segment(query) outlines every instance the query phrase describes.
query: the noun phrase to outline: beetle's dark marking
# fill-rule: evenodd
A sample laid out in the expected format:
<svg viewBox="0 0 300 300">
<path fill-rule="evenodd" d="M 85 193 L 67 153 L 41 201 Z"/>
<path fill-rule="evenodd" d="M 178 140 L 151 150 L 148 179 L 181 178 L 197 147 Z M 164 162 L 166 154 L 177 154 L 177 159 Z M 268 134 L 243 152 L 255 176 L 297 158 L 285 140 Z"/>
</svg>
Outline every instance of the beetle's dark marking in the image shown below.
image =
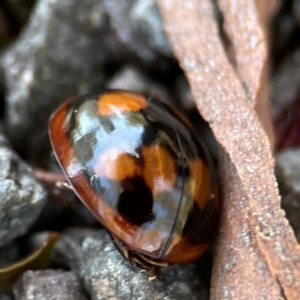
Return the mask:
<svg viewBox="0 0 300 300">
<path fill-rule="evenodd" d="M 86 163 L 84 162 L 88 162 L 92 160 L 94 156 L 93 147 L 91 146 L 97 144 L 97 139 L 95 135 L 95 132 L 88 132 L 90 133 L 86 133 L 79 138 L 71 141 L 72 147 L 73 145 L 74 152 L 76 156 L 80 160 L 78 161 L 83 162 L 84 166 Z M 86 145 L 90 145 L 90 147 L 86 147 Z"/>
<path fill-rule="evenodd" d="M 150 114 L 154 114 L 158 115 L 160 112 L 152 109 L 150 104 L 149 107 L 144 109 L 140 112 L 144 117 L 148 123 L 142 136 L 142 145 L 151 145 L 156 144 L 165 147 L 173 159 L 176 160 L 178 157 L 178 145 L 174 145 L 172 141 L 177 140 L 176 135 L 174 131 L 165 121 L 167 118 L 161 115 L 160 118 L 155 118 L 155 121 L 153 118 L 149 118 Z M 159 120 L 162 118 L 164 119 L 164 124 Z"/>
<path fill-rule="evenodd" d="M 153 205 L 153 197 L 152 193 L 150 189 L 146 184 L 144 178 L 140 176 L 133 176 L 135 177 L 123 179 L 120 185 L 123 187 L 123 191 L 119 197 L 117 206 L 118 212 L 130 222 L 135 225 L 141 225 L 144 223 L 154 221 L 155 217 L 152 211 Z"/>
<path fill-rule="evenodd" d="M 189 177 L 190 175 L 190 170 L 188 166 L 181 166 L 177 164 L 177 175 L 182 176 L 184 176 Z"/>
<path fill-rule="evenodd" d="M 182 237 L 187 239 L 187 242 L 193 245 L 195 245 L 209 242 L 218 225 L 218 213 L 215 206 L 215 199 L 209 200 L 202 211 L 195 201 L 191 211 L 188 216 L 187 221 L 185 225 L 181 234 Z"/>
<path fill-rule="evenodd" d="M 107 134 L 111 134 L 115 129 L 115 126 L 111 120 L 111 116 L 103 116 L 99 115 L 98 117 L 99 121 L 102 126 L 104 130 Z"/>
<path fill-rule="evenodd" d="M 176 124 L 174 124 L 174 128 L 176 128 L 180 137 L 182 138 L 182 147 L 187 153 L 188 157 L 192 159 L 199 157 L 208 165 L 210 164 L 208 152 L 205 145 L 203 143 L 198 137 L 194 129 L 182 119 L 178 117 L 180 116 L 174 112 L 174 110 L 165 104 L 159 101 L 154 99 L 152 101 L 158 104 L 163 107 L 168 112 L 171 117 L 172 115 L 172 120 L 176 122 Z"/>
<path fill-rule="evenodd" d="M 141 145 L 145 146 L 150 145 L 152 145 L 155 140 L 159 134 L 160 129 L 156 127 L 158 126 L 155 125 L 150 123 L 148 124 L 147 124 L 141 138 Z"/>
<path fill-rule="evenodd" d="M 188 216 L 187 221 L 181 234 L 182 237 L 187 239 L 188 243 L 195 245 L 209 242 L 218 224 L 218 212 L 216 208 L 215 199 L 211 199 L 205 206 L 203 210 L 199 207 L 195 201 L 193 207 Z M 203 143 L 197 136 L 193 128 L 183 120 L 178 119 L 178 115 L 169 107 L 162 103 L 161 105 L 168 111 L 175 121 L 177 126 L 174 126 L 181 138 L 183 152 L 183 156 L 187 156 L 192 163 L 193 159 L 198 157 L 205 163 L 209 170 L 213 186 L 215 185 L 216 179 L 216 175 L 214 172 L 214 166 L 206 147 Z M 189 166 L 183 169 L 186 171 L 185 176 L 189 176 L 190 172 Z"/>
</svg>

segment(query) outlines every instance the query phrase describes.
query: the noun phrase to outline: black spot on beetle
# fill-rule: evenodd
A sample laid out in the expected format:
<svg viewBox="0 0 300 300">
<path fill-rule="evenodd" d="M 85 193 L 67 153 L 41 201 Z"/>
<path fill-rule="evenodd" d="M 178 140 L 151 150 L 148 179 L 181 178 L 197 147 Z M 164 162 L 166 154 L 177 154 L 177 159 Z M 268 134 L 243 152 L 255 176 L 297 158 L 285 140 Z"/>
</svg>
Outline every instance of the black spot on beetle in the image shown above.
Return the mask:
<svg viewBox="0 0 300 300">
<path fill-rule="evenodd" d="M 153 144 L 153 143 L 157 137 L 159 133 L 159 129 L 155 126 L 151 124 L 147 124 L 149 125 L 145 125 L 144 131 L 141 138 L 141 144 L 144 146 Z"/>
<path fill-rule="evenodd" d="M 200 244 L 209 242 L 218 225 L 218 219 L 219 221 L 218 212 L 215 206 L 215 199 L 211 199 L 205 206 L 203 210 L 195 203 L 190 213 L 182 232 L 182 236 L 187 239 L 189 243 L 194 244 Z"/>
<path fill-rule="evenodd" d="M 107 134 L 110 134 L 116 129 L 115 126 L 112 121 L 110 117 L 111 116 L 99 116 L 98 119 L 99 117 L 99 122 L 100 122 L 104 130 Z"/>
<path fill-rule="evenodd" d="M 153 197 L 152 193 L 150 189 L 146 184 L 144 179 L 140 176 L 133 176 L 135 177 L 127 178 L 121 181 L 121 185 L 123 189 L 119 197 L 117 207 L 119 213 L 129 221 L 135 225 L 141 225 L 144 223 L 154 221 L 155 217 L 152 211 L 153 203 Z"/>
<path fill-rule="evenodd" d="M 188 177 L 190 176 L 190 170 L 188 166 L 184 166 L 177 164 L 177 174 L 178 176 L 185 177 L 185 176 Z"/>
</svg>

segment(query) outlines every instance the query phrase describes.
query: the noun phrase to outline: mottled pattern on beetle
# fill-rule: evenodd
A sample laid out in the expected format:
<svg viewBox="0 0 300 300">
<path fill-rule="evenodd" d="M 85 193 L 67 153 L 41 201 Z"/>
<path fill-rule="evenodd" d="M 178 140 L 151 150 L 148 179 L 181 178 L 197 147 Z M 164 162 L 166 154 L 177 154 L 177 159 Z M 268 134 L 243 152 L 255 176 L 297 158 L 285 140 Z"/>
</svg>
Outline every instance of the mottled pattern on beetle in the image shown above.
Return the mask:
<svg viewBox="0 0 300 300">
<path fill-rule="evenodd" d="M 118 115 L 102 116 L 98 114 L 96 100 L 92 99 L 76 105 L 76 109 L 71 105 L 68 112 L 67 123 L 75 117 L 75 127 L 69 132 L 69 136 L 75 155 L 85 171 L 85 175 L 91 182 L 93 187 L 107 204 L 115 210 L 118 210 L 119 196 L 124 190 L 119 181 L 115 180 L 111 180 L 104 176 L 101 176 L 101 170 L 95 170 L 95 166 L 99 165 L 99 157 L 107 156 L 116 159 L 123 153 L 125 153 L 132 158 L 137 165 L 144 166 L 144 158 L 142 155 L 143 146 L 155 144 L 166 148 L 174 159 L 177 159 L 177 163 L 180 167 L 181 160 L 185 162 L 184 168 L 188 164 L 182 159 L 178 158 L 180 152 L 177 146 L 173 144 L 174 137 L 170 137 L 168 133 L 162 129 L 158 130 L 154 128 L 149 123 L 142 113 L 132 112 L 124 112 Z M 182 185 L 184 184 L 182 174 L 177 173 L 174 185 L 157 195 L 152 201 L 151 207 L 154 211 L 155 222 L 159 224 L 160 230 L 166 232 L 166 234 L 170 234 L 177 213 L 181 196 Z M 182 203 L 187 205 L 186 210 L 183 205 L 181 212 L 187 214 L 190 209 L 191 202 L 184 198 Z M 141 190 L 141 198 L 145 191 Z M 95 119 L 99 121 L 95 126 Z M 134 224 L 136 220 L 129 220 Z M 177 172 L 182 172 L 182 167 Z M 178 224 L 181 228 L 184 224 Z M 143 225 L 148 227 L 148 224 Z"/>
<path fill-rule="evenodd" d="M 167 261 L 180 262 L 190 261 L 200 256 L 212 234 L 211 220 L 216 215 L 216 200 L 210 200 L 211 188 L 211 177 L 203 151 L 188 127 L 169 109 L 159 102 L 153 101 L 147 102 L 143 97 L 130 94 L 120 93 L 110 102 L 110 93 L 103 103 L 96 97 L 82 97 L 72 101 L 66 106 L 61 108 L 61 112 L 65 111 L 65 117 L 60 113 L 53 124 L 64 119 L 65 138 L 53 135 L 52 140 L 54 147 L 59 147 L 57 154 L 60 161 L 75 189 L 79 189 L 79 195 L 88 193 L 92 198 L 83 198 L 83 202 L 87 202 L 90 209 L 107 228 L 132 249 L 148 255 L 162 259 L 168 256 Z M 97 200 L 83 183 L 80 171 L 98 197 Z M 131 101 L 133 110 L 129 109 L 131 104 L 126 108 L 123 100 L 118 106 L 117 101 L 126 99 Z M 95 201 L 104 202 L 111 210 L 99 205 Z M 66 147 L 69 142 L 72 152 Z M 107 103 L 112 105 L 106 108 Z M 63 147 L 60 146 L 63 140 Z"/>
</svg>

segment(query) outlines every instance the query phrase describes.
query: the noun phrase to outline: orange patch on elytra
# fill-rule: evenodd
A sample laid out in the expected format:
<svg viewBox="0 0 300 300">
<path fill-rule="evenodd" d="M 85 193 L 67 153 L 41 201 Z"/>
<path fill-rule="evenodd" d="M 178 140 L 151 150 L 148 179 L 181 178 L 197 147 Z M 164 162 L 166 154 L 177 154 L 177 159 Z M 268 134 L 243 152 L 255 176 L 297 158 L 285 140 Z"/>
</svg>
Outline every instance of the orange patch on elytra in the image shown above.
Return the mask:
<svg viewBox="0 0 300 300">
<path fill-rule="evenodd" d="M 167 190 L 174 188 L 176 176 L 175 164 L 174 160 L 166 148 L 160 145 L 142 146 L 142 152 L 144 160 L 145 165 L 143 175 L 147 184 L 151 189 L 154 195 Z"/>
<path fill-rule="evenodd" d="M 137 175 L 141 175 L 141 169 L 136 163 L 132 157 L 125 153 L 121 152 L 117 149 L 108 149 L 100 155 L 94 167 L 94 171 L 99 177 L 104 176 L 112 180 L 120 181 L 125 179 L 126 177 L 129 178 Z"/>
<path fill-rule="evenodd" d="M 127 111 L 138 111 L 148 106 L 147 100 L 142 96 L 137 94 L 131 93 L 125 93 L 119 92 L 121 93 L 110 93 L 101 95 L 98 100 L 98 108 L 99 114 L 104 115 L 109 115 L 117 113 L 121 113 Z"/>
<path fill-rule="evenodd" d="M 151 227 L 147 228 L 131 224 L 128 220 L 120 215 L 116 209 L 112 207 L 91 187 L 89 179 L 83 174 L 82 166 L 75 155 L 67 133 L 66 119 L 67 109 L 67 102 L 54 114 L 49 125 L 50 137 L 58 159 L 67 176 L 74 190 L 81 200 L 89 209 L 94 215 L 112 234 L 116 236 L 133 250 L 141 252 L 147 255 L 152 255 L 155 257 L 160 250 L 162 245 L 165 241 L 165 236 L 161 236 L 159 232 L 153 231 Z M 109 170 L 110 164 L 108 161 L 104 164 L 105 168 L 105 172 L 113 176 L 121 178 L 125 176 L 125 169 L 127 175 L 132 175 L 137 173 L 142 175 L 141 168 L 134 164 L 134 159 L 126 154 L 108 148 L 106 154 L 97 163 L 95 167 L 96 173 L 102 175 L 102 160 L 108 157 L 114 161 L 113 168 L 118 170 L 115 174 Z M 148 243 L 147 238 L 148 232 L 150 236 Z M 157 234 L 157 240 L 154 239 Z"/>
<path fill-rule="evenodd" d="M 190 172 L 190 186 L 191 194 L 195 202 L 198 204 L 199 208 L 204 209 L 204 208 L 207 203 L 211 198 L 212 190 L 211 175 L 209 171 L 209 170 L 205 164 L 201 159 L 197 158 L 196 160 L 191 161 L 190 166 L 189 164 Z"/>
<path fill-rule="evenodd" d="M 166 254 L 163 259 L 168 262 L 175 263 L 188 263 L 192 262 L 201 257 L 201 256 L 207 248 L 208 247 L 208 243 L 202 243 L 194 245 L 190 244 L 187 240 L 187 239 L 180 237 L 182 236 L 176 235 L 178 236 L 174 236 Z"/>
</svg>

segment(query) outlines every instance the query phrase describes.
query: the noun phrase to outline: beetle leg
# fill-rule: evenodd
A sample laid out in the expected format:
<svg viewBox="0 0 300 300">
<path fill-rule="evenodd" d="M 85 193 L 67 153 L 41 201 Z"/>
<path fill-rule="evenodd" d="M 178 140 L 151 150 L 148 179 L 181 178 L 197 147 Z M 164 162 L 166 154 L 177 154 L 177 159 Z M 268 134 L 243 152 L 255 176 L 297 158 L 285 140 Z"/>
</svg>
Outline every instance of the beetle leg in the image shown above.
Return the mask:
<svg viewBox="0 0 300 300">
<path fill-rule="evenodd" d="M 168 267 L 168 263 L 156 261 L 154 258 L 148 257 L 139 253 L 132 251 L 128 250 L 127 248 L 117 237 L 110 233 L 110 234 L 115 245 L 121 254 L 132 264 L 146 271 L 150 277 L 149 278 L 150 281 L 153 280 L 158 277 L 159 271 L 162 268 Z"/>
</svg>

